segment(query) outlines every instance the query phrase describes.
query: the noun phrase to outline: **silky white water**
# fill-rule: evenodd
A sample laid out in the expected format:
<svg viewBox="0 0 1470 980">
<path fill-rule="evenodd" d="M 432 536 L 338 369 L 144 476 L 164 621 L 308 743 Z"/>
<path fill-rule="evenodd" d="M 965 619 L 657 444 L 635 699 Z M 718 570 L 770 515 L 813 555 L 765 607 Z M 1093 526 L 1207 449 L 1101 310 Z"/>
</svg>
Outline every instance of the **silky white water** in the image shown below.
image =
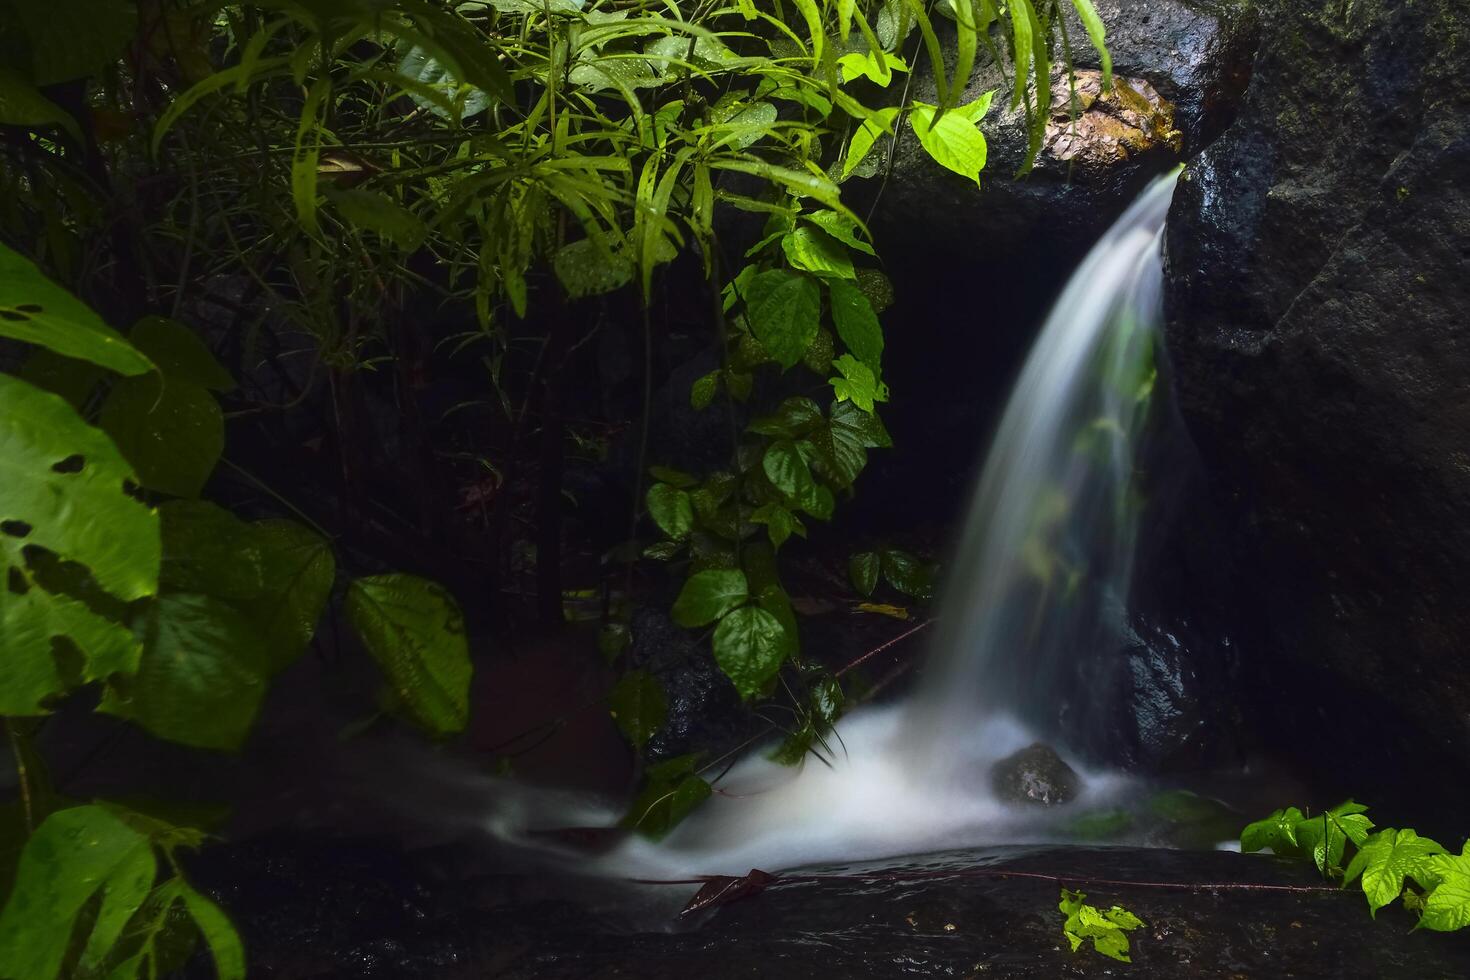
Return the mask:
<svg viewBox="0 0 1470 980">
<path fill-rule="evenodd" d="M 951 560 L 937 635 L 920 687 L 905 704 L 860 710 L 841 721 L 827 765 L 810 759 L 800 768 L 779 767 L 756 752 L 720 780 L 715 795 L 660 843 L 632 839 L 598 863 L 609 872 L 649 877 L 775 870 L 802 864 L 859 860 L 987 844 L 1066 839 L 1068 821 L 1076 811 L 1126 793 L 1126 779 L 1086 769 L 1074 749 L 1098 711 L 1068 683 L 1073 665 L 1092 651 L 1126 609 L 1139 507 L 1134 479 L 1154 374 L 1152 359 L 1161 315 L 1162 231 L 1178 172 L 1158 179 L 1100 240 L 1073 275 L 1045 322 L 1011 396 L 984 468 L 963 537 Z M 1084 778 L 1083 798 L 1070 806 L 1043 808 L 997 800 L 990 787 L 991 764 L 1039 738 L 1051 742 Z"/>
</svg>

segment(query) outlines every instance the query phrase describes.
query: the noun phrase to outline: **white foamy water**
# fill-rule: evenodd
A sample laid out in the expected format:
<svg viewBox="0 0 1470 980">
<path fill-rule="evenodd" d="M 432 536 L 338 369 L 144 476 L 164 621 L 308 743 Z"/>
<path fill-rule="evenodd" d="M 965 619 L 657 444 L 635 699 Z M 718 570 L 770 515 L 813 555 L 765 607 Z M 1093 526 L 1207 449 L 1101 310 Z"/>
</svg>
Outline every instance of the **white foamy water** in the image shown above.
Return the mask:
<svg viewBox="0 0 1470 980">
<path fill-rule="evenodd" d="M 1063 678 L 1075 659 L 1090 652 L 1126 609 L 1139 507 L 1133 477 L 1146 419 L 1160 311 L 1161 236 L 1178 171 L 1157 180 L 1101 239 L 1077 269 L 1045 322 L 1013 391 L 986 463 L 940 607 L 941 624 L 922 685 L 905 705 L 858 710 L 841 722 L 827 764 L 809 758 L 801 768 L 781 767 L 754 753 L 719 781 L 715 795 L 659 844 L 633 839 L 596 863 L 606 872 L 641 877 L 732 874 L 994 844 L 1061 841 L 1079 810 L 1118 800 L 1129 791 L 1127 779 L 1087 769 L 1065 743 L 1106 713 L 1087 703 L 1065 705 L 1070 724 L 1059 725 Z M 991 790 L 990 767 L 1040 737 L 1050 741 L 1084 778 L 1082 798 L 1069 806 L 1044 808 L 1000 801 Z"/>
</svg>

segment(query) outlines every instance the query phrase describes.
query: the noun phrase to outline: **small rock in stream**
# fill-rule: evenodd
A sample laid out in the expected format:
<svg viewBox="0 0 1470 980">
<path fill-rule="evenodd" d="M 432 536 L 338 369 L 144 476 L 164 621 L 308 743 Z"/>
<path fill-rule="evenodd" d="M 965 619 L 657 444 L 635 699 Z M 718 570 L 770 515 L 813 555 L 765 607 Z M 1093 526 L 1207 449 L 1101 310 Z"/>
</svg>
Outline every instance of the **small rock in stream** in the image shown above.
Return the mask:
<svg viewBox="0 0 1470 980">
<path fill-rule="evenodd" d="M 1048 806 L 1067 803 L 1078 795 L 1080 784 L 1079 776 L 1051 747 L 1041 743 L 1035 743 L 997 762 L 991 769 L 992 786 L 999 797 L 1008 802 L 1030 803 Z"/>
</svg>

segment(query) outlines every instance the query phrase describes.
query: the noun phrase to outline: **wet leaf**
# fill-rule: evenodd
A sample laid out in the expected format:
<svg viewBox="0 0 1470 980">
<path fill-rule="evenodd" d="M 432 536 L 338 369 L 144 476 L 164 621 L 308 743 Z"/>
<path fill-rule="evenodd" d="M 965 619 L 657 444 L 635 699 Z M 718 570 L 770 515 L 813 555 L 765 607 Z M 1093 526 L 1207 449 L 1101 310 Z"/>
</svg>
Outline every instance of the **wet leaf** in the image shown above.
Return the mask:
<svg viewBox="0 0 1470 980">
<path fill-rule="evenodd" d="M 693 574 L 685 583 L 671 610 L 672 617 L 678 624 L 687 628 L 697 628 L 716 621 L 749 599 L 749 591 L 745 573 L 734 569 L 710 569 Z"/>
<path fill-rule="evenodd" d="M 663 727 L 667 719 L 667 700 L 663 687 L 655 677 L 645 671 L 633 670 L 624 675 L 610 693 L 608 701 L 610 713 L 619 729 L 633 746 L 641 750 L 653 735 Z"/>
</svg>

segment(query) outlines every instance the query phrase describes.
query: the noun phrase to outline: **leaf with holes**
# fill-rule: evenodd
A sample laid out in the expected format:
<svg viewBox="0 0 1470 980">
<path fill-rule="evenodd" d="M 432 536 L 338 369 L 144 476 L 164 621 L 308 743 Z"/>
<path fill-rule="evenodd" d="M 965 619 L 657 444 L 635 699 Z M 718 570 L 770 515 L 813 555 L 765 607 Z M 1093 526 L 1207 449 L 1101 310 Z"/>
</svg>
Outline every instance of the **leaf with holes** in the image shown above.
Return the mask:
<svg viewBox="0 0 1470 980">
<path fill-rule="evenodd" d="M 0 336 L 42 346 L 64 356 L 88 361 L 123 375 L 139 375 L 154 369 L 147 358 L 107 325 L 85 304 L 46 278 L 33 263 L 0 243 Z"/>
<path fill-rule="evenodd" d="M 619 729 L 634 747 L 641 750 L 664 725 L 667 719 L 667 700 L 663 687 L 656 678 L 645 671 L 633 670 L 624 675 L 614 687 L 608 697 L 609 712 Z"/>
<path fill-rule="evenodd" d="M 412 720 L 432 735 L 445 736 L 462 731 L 468 720 L 468 693 L 472 672 L 463 617 L 453 597 L 439 584 L 408 574 L 389 574 L 357 579 L 349 586 L 346 602 L 348 617 L 367 649 L 384 672 L 398 704 Z"/>
<path fill-rule="evenodd" d="M 34 579 L 24 550 L 30 545 L 85 567 L 99 588 L 117 600 L 129 602 L 157 593 L 160 563 L 158 515 L 124 491 L 134 473 L 105 434 L 86 424 L 62 398 L 0 373 L 0 473 L 0 618 L 0 642 L 7 654 L 0 661 L 0 714 L 28 715 L 43 713 L 42 701 L 67 687 L 52 651 L 53 640 L 66 637 L 84 658 L 82 682 L 135 670 L 140 650 L 131 632 L 89 608 L 79 599 L 46 591 Z"/>
<path fill-rule="evenodd" d="M 144 626 L 144 651 L 136 674 L 110 683 L 98 710 L 133 721 L 160 738 L 202 748 L 233 750 L 241 746 L 253 723 L 266 688 L 272 664 L 264 638 L 247 617 L 223 601 L 208 596 L 180 593 L 164 595 L 150 608 Z"/>
<path fill-rule="evenodd" d="M 116 384 L 103 402 L 99 420 L 102 428 L 108 433 L 137 472 L 140 484 L 150 489 L 180 497 L 197 497 L 217 464 L 224 447 L 224 419 L 216 399 L 208 390 L 193 382 L 154 377 L 128 378 Z"/>
</svg>

